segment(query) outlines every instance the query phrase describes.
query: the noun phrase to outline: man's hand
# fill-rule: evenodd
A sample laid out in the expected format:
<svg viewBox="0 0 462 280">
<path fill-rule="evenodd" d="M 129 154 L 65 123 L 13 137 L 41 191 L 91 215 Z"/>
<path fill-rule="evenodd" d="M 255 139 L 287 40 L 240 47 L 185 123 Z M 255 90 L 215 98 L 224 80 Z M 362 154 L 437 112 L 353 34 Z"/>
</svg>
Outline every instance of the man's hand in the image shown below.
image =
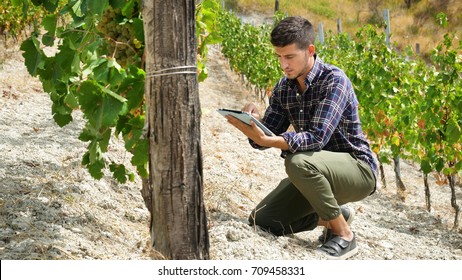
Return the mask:
<svg viewBox="0 0 462 280">
<path fill-rule="evenodd" d="M 250 125 L 248 125 L 236 118 L 228 114 L 226 117 L 229 123 L 238 129 L 249 138 L 259 145 L 265 147 L 270 147 L 279 148 L 283 150 L 287 150 L 289 148 L 283 137 L 274 135 L 270 136 L 266 135 L 252 120 Z"/>
<path fill-rule="evenodd" d="M 229 123 L 231 124 L 238 129 L 243 133 L 249 138 L 253 140 L 256 144 L 263 146 L 264 139 L 266 135 L 265 134 L 253 121 L 251 121 L 251 125 L 248 125 L 240 120 L 231 115 L 227 115 L 226 117 Z"/>
<path fill-rule="evenodd" d="M 259 112 L 256 106 L 252 103 L 247 103 L 242 109 L 242 111 L 247 112 L 257 119 L 257 120 L 261 121 L 261 117 Z"/>
</svg>

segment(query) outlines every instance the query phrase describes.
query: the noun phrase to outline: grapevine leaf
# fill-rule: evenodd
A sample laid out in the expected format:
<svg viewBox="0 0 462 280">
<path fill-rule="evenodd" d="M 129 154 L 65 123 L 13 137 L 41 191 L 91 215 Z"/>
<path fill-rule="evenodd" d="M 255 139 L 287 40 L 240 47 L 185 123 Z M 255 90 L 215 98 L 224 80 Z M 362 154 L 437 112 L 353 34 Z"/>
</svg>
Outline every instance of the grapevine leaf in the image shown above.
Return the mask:
<svg viewBox="0 0 462 280">
<path fill-rule="evenodd" d="M 93 140 L 97 138 L 98 132 L 96 129 L 87 123 L 86 127 L 84 128 L 80 134 L 78 139 L 84 142 L 88 142 Z"/>
<path fill-rule="evenodd" d="M 87 10 L 90 14 L 97 15 L 102 15 L 107 8 L 109 4 L 108 0 L 100 0 L 98 1 L 87 1 Z"/>
<path fill-rule="evenodd" d="M 52 13 L 56 10 L 57 6 L 58 8 L 59 0 L 41 0 L 42 4 L 45 8 L 45 9 L 51 13 Z"/>
<path fill-rule="evenodd" d="M 111 163 L 109 167 L 111 172 L 113 172 L 113 176 L 121 183 L 125 183 L 127 181 L 127 177 L 130 181 L 134 181 L 134 174 L 128 171 L 123 164 L 117 164 L 113 162 L 114 163 Z"/>
<path fill-rule="evenodd" d="M 68 83 L 67 82 L 71 76 L 80 74 L 80 61 L 79 54 L 74 51 L 66 46 L 60 46 L 59 53 L 56 54 L 55 59 L 56 63 L 53 69 L 55 79 Z"/>
<path fill-rule="evenodd" d="M 142 42 L 144 42 L 144 27 L 142 19 L 136 18 L 134 19 L 133 20 L 133 27 L 136 40 L 137 39 Z"/>
<path fill-rule="evenodd" d="M 124 7 L 124 6 L 126 2 L 126 0 L 109 0 L 110 5 L 114 8 L 120 8 Z"/>
<path fill-rule="evenodd" d="M 31 1 L 35 6 L 39 6 L 42 5 L 43 0 L 31 0 Z"/>
<path fill-rule="evenodd" d="M 124 80 L 119 89 L 120 92 L 125 93 L 125 95 L 127 99 L 128 110 L 131 110 L 136 108 L 140 106 L 143 100 L 144 96 L 144 78 L 134 77 L 129 77 L 125 79 Z"/>
<path fill-rule="evenodd" d="M 42 43 L 47 46 L 53 46 L 55 37 L 57 22 L 57 16 L 53 14 L 49 14 L 51 15 L 47 15 L 42 21 L 42 24 L 44 28 L 48 32 L 43 35 L 42 39 Z"/>
<path fill-rule="evenodd" d="M 141 166 L 148 162 L 149 158 L 149 143 L 147 139 L 140 139 L 136 146 L 131 162 L 134 166 Z"/>
<path fill-rule="evenodd" d="M 145 116 L 138 116 L 130 119 L 126 116 L 122 118 L 120 122 L 117 127 L 117 131 L 122 133 L 124 135 L 125 147 L 128 151 L 133 151 L 136 147 L 137 144 L 141 138 L 143 133 L 143 129 L 145 121 Z"/>
<path fill-rule="evenodd" d="M 123 15 L 128 18 L 132 18 L 133 12 L 134 12 L 135 4 L 135 0 L 128 0 L 121 10 L 122 14 Z"/>
<path fill-rule="evenodd" d="M 92 177 L 96 179 L 101 179 L 104 175 L 102 171 L 101 171 L 104 167 L 105 166 L 104 161 L 103 161 L 101 156 L 99 157 L 94 157 L 94 154 L 97 153 L 97 143 L 93 143 L 89 145 L 89 149 L 84 155 L 82 160 L 82 164 L 87 167 L 88 170 Z"/>
<path fill-rule="evenodd" d="M 88 148 L 89 158 L 89 164 L 94 164 L 98 162 L 102 162 L 102 156 L 101 149 L 97 141 L 92 141 L 89 146 Z"/>
<path fill-rule="evenodd" d="M 102 127 L 114 126 L 117 121 L 119 113 L 126 107 L 126 103 L 121 101 L 119 98 L 113 98 L 118 95 L 114 93 L 110 95 L 107 93 L 112 92 L 107 89 L 105 89 L 95 81 L 88 80 L 82 83 L 79 89 L 78 99 L 82 110 L 85 116 L 88 120 L 95 128 L 99 129 Z"/>
<path fill-rule="evenodd" d="M 106 88 L 103 88 L 103 91 L 107 94 L 114 98 L 115 99 L 116 99 L 122 103 L 126 103 L 127 102 L 127 98 L 126 100 L 125 98 L 110 90 Z"/>
<path fill-rule="evenodd" d="M 106 153 L 109 145 L 110 137 L 112 133 L 112 131 L 111 129 L 107 129 L 102 135 L 102 140 L 101 138 L 100 143 L 101 151 Z"/>
<path fill-rule="evenodd" d="M 44 55 L 40 47 L 40 43 L 36 37 L 30 37 L 24 41 L 21 45 L 20 50 L 23 51 L 23 56 L 25 59 L 25 63 L 29 73 L 33 76 L 37 76 L 37 70 L 44 68 L 44 58 L 43 60 Z"/>
<path fill-rule="evenodd" d="M 84 14 L 81 9 L 82 4 L 82 0 L 79 0 L 75 1 L 75 2 L 70 5 L 72 5 L 71 8 L 74 14 L 78 17 L 83 17 L 84 15 Z"/>
<path fill-rule="evenodd" d="M 443 158 L 439 157 L 438 157 L 435 164 L 435 169 L 437 172 L 441 172 L 441 171 L 444 167 L 445 163 Z"/>
<path fill-rule="evenodd" d="M 147 169 L 147 164 L 149 161 L 149 141 L 146 139 L 140 139 L 135 148 L 134 151 L 131 151 L 133 155 L 131 162 L 134 166 L 136 166 L 138 173 L 143 177 L 147 177 L 148 173 L 146 167 Z"/>
<path fill-rule="evenodd" d="M 82 42 L 82 36 L 81 32 L 75 31 L 69 31 L 66 35 L 64 39 L 64 45 L 68 47 L 69 49 L 74 50 L 74 51 L 79 49 L 80 45 Z"/>
<path fill-rule="evenodd" d="M 462 132 L 461 129 L 458 124 L 455 120 L 451 119 L 448 123 L 446 134 L 447 141 L 450 143 L 457 143 L 461 137 L 462 136 Z"/>
<path fill-rule="evenodd" d="M 119 64 L 112 59 L 107 59 L 109 60 L 106 60 L 98 66 L 93 69 L 93 74 L 96 80 L 103 84 L 116 84 L 120 82 L 124 77 L 125 70 L 121 69 Z"/>
<path fill-rule="evenodd" d="M 432 168 L 428 160 L 424 159 L 423 159 L 420 164 L 421 169 L 424 174 L 429 174 L 432 170 Z"/>
<path fill-rule="evenodd" d="M 79 105 L 78 102 L 78 100 L 74 93 L 70 92 L 72 93 L 67 94 L 64 100 L 64 101 L 69 108 L 73 109 L 77 109 Z"/>
<path fill-rule="evenodd" d="M 54 115 L 53 113 L 53 118 L 56 123 L 61 127 L 63 127 L 68 124 L 73 120 L 72 116 L 68 114 L 63 114 L 55 113 Z"/>
</svg>

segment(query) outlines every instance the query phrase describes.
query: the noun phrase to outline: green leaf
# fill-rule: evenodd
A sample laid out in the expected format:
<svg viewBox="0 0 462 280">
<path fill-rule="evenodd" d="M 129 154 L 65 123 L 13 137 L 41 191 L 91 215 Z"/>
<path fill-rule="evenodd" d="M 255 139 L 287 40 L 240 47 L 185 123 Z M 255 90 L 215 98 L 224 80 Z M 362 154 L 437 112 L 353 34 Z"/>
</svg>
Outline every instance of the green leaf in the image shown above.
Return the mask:
<svg viewBox="0 0 462 280">
<path fill-rule="evenodd" d="M 118 95 L 114 94 L 108 95 L 109 90 L 104 88 L 95 81 L 85 81 L 80 85 L 78 97 L 81 108 L 89 122 L 97 129 L 104 127 L 114 126 L 116 123 L 120 112 L 125 109 L 126 103 L 121 101 L 119 98 L 113 98 Z"/>
<path fill-rule="evenodd" d="M 111 135 L 112 135 L 112 131 L 111 129 L 107 129 L 102 135 L 102 139 L 98 142 L 100 142 L 101 151 L 103 152 L 106 152 L 108 148 Z"/>
<path fill-rule="evenodd" d="M 128 171 L 124 165 L 122 164 L 117 164 L 113 162 L 113 163 L 110 164 L 110 171 L 113 172 L 113 177 L 117 179 L 117 181 L 121 183 L 125 183 L 127 180 L 128 178 L 130 181 L 134 181 L 134 174 Z"/>
<path fill-rule="evenodd" d="M 104 176 L 104 172 L 103 174 L 102 170 L 105 166 L 104 161 L 100 160 L 96 161 L 92 163 L 90 161 L 90 152 L 86 152 L 83 157 L 82 162 L 83 165 L 86 166 L 91 176 L 96 179 L 100 179 Z"/>
<path fill-rule="evenodd" d="M 53 13 L 54 13 L 59 4 L 59 0 L 41 0 L 42 4 L 48 12 Z"/>
<path fill-rule="evenodd" d="M 79 75 L 81 71 L 80 70 L 80 62 L 79 53 L 78 53 L 71 49 L 63 45 L 59 47 L 59 52 L 55 56 L 55 64 L 52 70 L 53 70 L 54 74 L 54 78 L 63 82 L 67 84 L 69 81 L 70 77 Z"/>
<path fill-rule="evenodd" d="M 98 138 L 98 131 L 95 130 L 94 127 L 93 127 L 87 123 L 86 127 L 84 128 L 80 134 L 78 139 L 84 142 L 92 141 Z"/>
<path fill-rule="evenodd" d="M 123 15 L 128 18 L 132 18 L 136 2 L 134 1 L 136 0 L 128 0 L 121 10 L 122 14 Z"/>
<path fill-rule="evenodd" d="M 125 94 L 127 101 L 128 110 L 131 110 L 139 107 L 143 100 L 144 96 L 144 78 L 142 79 L 131 77 L 127 77 L 129 78 L 124 79 L 119 89 L 120 92 Z"/>
<path fill-rule="evenodd" d="M 109 4 L 114 8 L 121 8 L 125 6 L 127 0 L 109 0 Z"/>
<path fill-rule="evenodd" d="M 44 66 L 44 56 L 43 52 L 40 47 L 40 43 L 36 37 L 30 37 L 24 41 L 21 45 L 20 50 L 23 51 L 23 56 L 25 59 L 25 63 L 28 71 L 32 76 L 36 76 L 38 69 L 42 69 Z"/>
<path fill-rule="evenodd" d="M 444 159 L 439 157 L 439 159 L 438 157 L 435 163 L 435 169 L 438 173 L 439 172 L 443 169 L 445 164 Z"/>
<path fill-rule="evenodd" d="M 448 124 L 445 135 L 446 135 L 446 140 L 450 143 L 458 143 L 460 138 L 461 138 L 462 134 L 461 128 L 458 124 L 454 119 L 450 119 L 448 122 Z"/>
<path fill-rule="evenodd" d="M 421 169 L 424 174 L 429 174 L 432 170 L 432 168 L 428 160 L 424 159 L 423 159 L 420 164 Z"/>
<path fill-rule="evenodd" d="M 82 4 L 82 0 L 78 0 L 74 2 L 71 2 L 70 0 L 71 9 L 74 14 L 79 18 L 84 16 L 84 14 L 81 9 Z"/>
<path fill-rule="evenodd" d="M 136 148 L 133 154 L 133 156 L 131 162 L 134 166 L 141 166 L 143 165 L 149 161 L 149 143 L 147 139 L 139 139 L 141 140 L 137 143 Z"/>
<path fill-rule="evenodd" d="M 53 118 L 56 123 L 61 127 L 63 127 L 68 124 L 73 120 L 72 116 L 69 114 L 63 114 L 55 113 L 54 115 L 53 113 Z"/>
<path fill-rule="evenodd" d="M 73 92 L 71 92 L 67 94 L 64 100 L 64 101 L 69 108 L 73 109 L 77 109 L 79 107 L 78 100 L 77 98 Z"/>
<path fill-rule="evenodd" d="M 11 0 L 11 1 L 14 7 L 15 6 L 20 6 L 22 4 L 23 0 Z"/>
<path fill-rule="evenodd" d="M 42 24 L 44 28 L 48 32 L 43 35 L 42 39 L 42 43 L 47 46 L 53 46 L 54 44 L 56 30 L 57 22 L 57 16 L 53 14 L 52 14 L 45 16 L 46 17 L 42 20 Z"/>
<path fill-rule="evenodd" d="M 100 0 L 94 1 L 96 0 L 89 0 L 91 1 L 87 1 L 87 10 L 90 14 L 97 15 L 102 15 L 107 8 L 108 8 L 109 2 L 108 0 Z"/>
<path fill-rule="evenodd" d="M 133 19 L 133 27 L 135 36 L 139 41 L 143 42 L 145 41 L 144 34 L 144 29 L 143 20 L 139 19 L 140 18 L 137 18 Z"/>
</svg>

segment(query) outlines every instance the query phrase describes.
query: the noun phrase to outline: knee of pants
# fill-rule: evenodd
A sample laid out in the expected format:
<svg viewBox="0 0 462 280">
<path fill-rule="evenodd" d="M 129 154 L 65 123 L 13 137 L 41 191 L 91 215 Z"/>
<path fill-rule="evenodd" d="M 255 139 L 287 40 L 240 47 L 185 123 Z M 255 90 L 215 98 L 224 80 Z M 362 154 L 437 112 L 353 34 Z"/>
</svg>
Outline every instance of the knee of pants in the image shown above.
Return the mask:
<svg viewBox="0 0 462 280">
<path fill-rule="evenodd" d="M 262 215 L 259 215 L 257 219 L 254 209 L 249 216 L 248 220 L 250 226 L 256 226 L 277 236 L 282 236 L 284 233 L 284 227 L 280 224 L 274 223 L 274 221 L 271 221 L 270 218 L 266 217 Z"/>
<path fill-rule="evenodd" d="M 285 164 L 286 172 L 289 178 L 292 179 L 298 176 L 305 176 L 310 173 L 314 174 L 318 174 L 320 172 L 316 166 L 309 160 L 309 155 L 307 158 L 307 154 L 299 154 L 295 153 L 287 156 L 285 160 Z"/>
</svg>

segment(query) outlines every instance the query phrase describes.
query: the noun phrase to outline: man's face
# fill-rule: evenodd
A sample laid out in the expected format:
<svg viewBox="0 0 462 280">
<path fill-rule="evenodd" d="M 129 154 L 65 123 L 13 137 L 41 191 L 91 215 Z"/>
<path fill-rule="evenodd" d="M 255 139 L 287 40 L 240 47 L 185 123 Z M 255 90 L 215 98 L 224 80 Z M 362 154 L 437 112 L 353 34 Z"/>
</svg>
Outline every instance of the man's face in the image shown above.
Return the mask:
<svg viewBox="0 0 462 280">
<path fill-rule="evenodd" d="M 279 59 L 280 64 L 287 78 L 292 79 L 296 79 L 300 77 L 304 78 L 308 73 L 311 68 L 312 64 L 309 59 L 311 55 L 310 54 L 309 48 L 303 50 L 298 48 L 296 44 L 292 44 L 282 47 L 275 47 L 275 52 Z"/>
</svg>

